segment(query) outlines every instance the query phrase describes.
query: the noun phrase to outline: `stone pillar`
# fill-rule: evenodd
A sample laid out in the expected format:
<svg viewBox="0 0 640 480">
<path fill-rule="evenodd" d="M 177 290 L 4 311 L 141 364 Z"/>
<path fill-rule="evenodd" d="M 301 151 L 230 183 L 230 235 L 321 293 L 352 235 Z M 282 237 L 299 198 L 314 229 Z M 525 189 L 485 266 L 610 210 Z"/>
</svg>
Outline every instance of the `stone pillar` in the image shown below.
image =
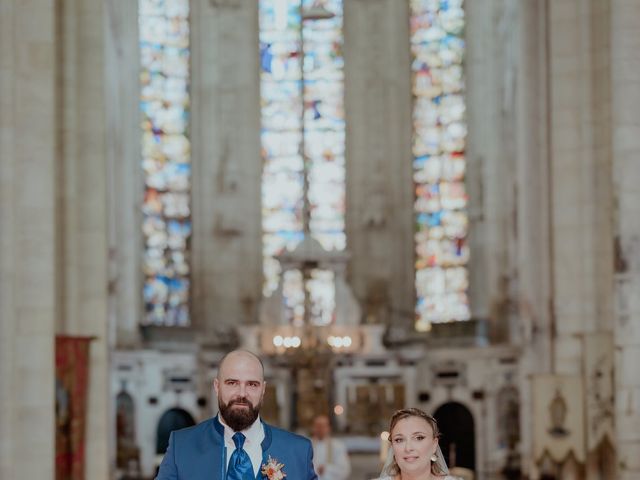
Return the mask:
<svg viewBox="0 0 640 480">
<path fill-rule="evenodd" d="M 550 152 L 551 158 L 552 250 L 555 327 L 556 333 L 553 366 L 555 373 L 577 374 L 581 372 L 582 352 L 579 334 L 610 328 L 612 288 L 611 247 L 612 226 L 610 218 L 611 204 L 611 144 L 608 129 L 610 106 L 607 78 L 608 46 L 607 24 L 608 10 L 606 2 L 583 2 L 582 1 L 549 2 Z"/>
<path fill-rule="evenodd" d="M 346 150 L 346 192 L 347 212 L 346 219 L 347 247 L 350 252 L 349 279 L 367 322 L 384 322 L 389 320 L 413 330 L 415 299 L 414 272 L 413 206 L 414 198 L 412 172 L 411 69 L 408 2 L 393 0 L 362 0 L 344 2 L 345 109 L 347 127 Z"/>
<path fill-rule="evenodd" d="M 261 179 L 258 20 L 258 3 L 235 0 L 195 0 L 190 2 L 191 54 L 191 93 L 190 128 L 192 174 L 191 303 L 191 321 L 200 342 L 215 344 L 229 339 L 222 334 L 239 324 L 257 321 L 257 308 L 262 295 L 261 242 Z M 141 284 L 141 211 L 143 188 L 139 99 L 138 2 L 110 0 L 105 3 L 106 12 L 107 114 L 109 191 L 110 319 L 115 328 L 111 335 L 119 348 L 139 347 L 143 342 L 139 333 L 139 322 L 143 312 Z M 176 340 L 176 332 L 151 327 L 153 338 Z"/>
<path fill-rule="evenodd" d="M 107 312 L 108 298 L 107 275 L 107 183 L 105 176 L 107 165 L 105 134 L 106 121 L 105 108 L 105 90 L 104 3 L 100 0 L 68 0 L 58 6 L 58 41 L 60 56 L 58 65 L 61 70 L 58 103 L 60 108 L 57 122 L 60 150 L 60 169 L 58 177 L 59 220 L 57 224 L 57 247 L 56 251 L 59 316 L 56 333 L 95 337 L 90 348 L 90 375 L 88 395 L 85 452 L 87 477 L 99 479 L 109 477 L 109 441 L 110 437 L 109 412 L 110 398 L 108 384 L 108 325 Z"/>
<path fill-rule="evenodd" d="M 191 134 L 193 171 L 192 308 L 192 319 L 195 327 L 205 335 L 200 338 L 214 345 L 222 341 L 222 333 L 240 324 L 257 322 L 263 283 L 261 241 L 261 184 L 259 62 L 258 2 L 237 0 L 199 0 L 191 2 L 192 96 Z"/>
<path fill-rule="evenodd" d="M 468 128 L 467 169 L 466 183 L 469 195 L 469 243 L 471 248 L 470 269 L 470 301 L 473 317 L 490 320 L 489 333 L 493 340 L 507 340 L 509 324 L 509 311 L 514 283 L 515 262 L 513 257 L 515 206 L 514 196 L 515 154 L 515 105 L 514 98 L 516 63 L 516 16 L 518 4 L 508 0 L 492 0 L 488 2 L 465 1 L 467 53 L 465 64 L 467 91 Z"/>
<path fill-rule="evenodd" d="M 517 151 L 516 161 L 517 209 L 517 252 L 518 288 L 517 309 L 520 323 L 516 337 L 523 348 L 520 363 L 520 407 L 521 417 L 520 428 L 521 436 L 520 453 L 523 459 L 532 459 L 532 424 L 529 413 L 533 411 L 531 386 L 529 380 L 533 373 L 551 373 L 552 297 L 550 246 L 550 200 L 549 153 L 547 113 L 549 108 L 547 83 L 548 69 L 546 51 L 546 10 L 544 2 L 523 2 L 519 11 L 518 23 L 519 39 L 518 43 L 517 96 L 517 127 L 516 131 Z M 525 474 L 531 469 L 530 462 L 524 461 L 522 467 Z"/>
<path fill-rule="evenodd" d="M 585 352 L 582 339 L 590 332 L 605 332 L 611 329 L 612 290 L 611 153 L 609 58 L 609 2 L 562 1 L 521 3 L 521 65 L 518 78 L 517 228 L 519 313 L 521 326 L 520 336 L 524 349 L 521 364 L 523 454 L 525 473 L 536 476 L 532 451 L 530 375 L 544 372 L 580 376 L 584 376 Z M 587 462 L 597 466 L 598 452 L 588 451 Z M 600 478 L 595 468 L 587 467 L 586 478 Z M 589 419 L 594 415 L 591 401 L 585 400 L 585 408 Z M 595 432 L 585 426 L 585 446 Z"/>
<path fill-rule="evenodd" d="M 611 72 L 612 92 L 613 164 L 616 209 L 615 214 L 615 338 L 616 354 L 615 361 L 616 435 L 619 475 L 618 480 L 632 480 L 640 477 L 640 377 L 637 372 L 640 361 L 640 271 L 640 188 L 637 183 L 640 176 L 640 122 L 640 58 L 637 53 L 640 45 L 640 3 L 633 0 L 611 0 Z"/>
<path fill-rule="evenodd" d="M 140 96 L 138 33 L 138 9 L 136 1 L 106 0 L 104 4 L 104 43 L 104 74 L 106 78 L 105 90 L 108 101 L 105 102 L 107 167 L 109 244 L 109 292 L 110 296 L 109 313 L 110 335 L 112 343 L 124 348 L 140 346 L 139 324 L 143 310 L 142 299 L 142 235 L 141 231 L 143 191 L 144 182 L 141 165 L 141 137 L 139 100 Z"/>
<path fill-rule="evenodd" d="M 29 2 L 10 0 L 2 2 L 0 9 L 0 272 L 0 477 L 4 479 L 54 479 L 54 337 L 57 281 L 55 269 L 56 177 L 56 51 L 54 2 L 41 0 Z"/>
</svg>

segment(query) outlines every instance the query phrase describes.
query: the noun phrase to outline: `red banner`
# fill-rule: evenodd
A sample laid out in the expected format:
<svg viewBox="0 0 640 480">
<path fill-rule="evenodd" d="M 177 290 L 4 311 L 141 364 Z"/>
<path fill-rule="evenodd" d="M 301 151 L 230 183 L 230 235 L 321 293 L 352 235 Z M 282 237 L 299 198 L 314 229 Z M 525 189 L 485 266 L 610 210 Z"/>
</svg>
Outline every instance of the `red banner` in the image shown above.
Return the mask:
<svg viewBox="0 0 640 480">
<path fill-rule="evenodd" d="M 89 376 L 89 346 L 92 339 L 88 337 L 57 336 L 55 348 L 56 372 L 56 480 L 84 480 L 86 407 Z"/>
</svg>

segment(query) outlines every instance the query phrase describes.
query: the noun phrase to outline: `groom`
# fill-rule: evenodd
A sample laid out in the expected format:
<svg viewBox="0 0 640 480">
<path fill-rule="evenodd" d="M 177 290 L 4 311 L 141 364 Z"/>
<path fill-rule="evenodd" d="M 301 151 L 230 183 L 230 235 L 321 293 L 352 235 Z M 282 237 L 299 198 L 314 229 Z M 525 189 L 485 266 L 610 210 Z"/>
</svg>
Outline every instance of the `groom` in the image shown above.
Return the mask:
<svg viewBox="0 0 640 480">
<path fill-rule="evenodd" d="M 214 380 L 214 388 L 218 398 L 219 415 L 192 427 L 176 431 L 171 434 L 168 447 L 155 480 L 281 480 L 286 475 L 287 480 L 317 480 L 313 467 L 311 442 L 305 438 L 264 423 L 258 416 L 265 390 L 264 371 L 261 360 L 255 354 L 242 350 L 236 350 L 225 355 L 220 364 L 217 376 Z"/>
</svg>

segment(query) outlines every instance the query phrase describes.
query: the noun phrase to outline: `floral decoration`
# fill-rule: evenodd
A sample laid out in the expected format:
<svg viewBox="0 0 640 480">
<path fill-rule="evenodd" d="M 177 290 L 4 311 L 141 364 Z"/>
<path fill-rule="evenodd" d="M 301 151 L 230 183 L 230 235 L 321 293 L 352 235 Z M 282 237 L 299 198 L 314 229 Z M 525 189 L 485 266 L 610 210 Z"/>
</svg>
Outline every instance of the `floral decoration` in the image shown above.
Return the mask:
<svg viewBox="0 0 640 480">
<path fill-rule="evenodd" d="M 285 479 L 286 475 L 283 471 L 284 464 L 279 462 L 273 457 L 269 456 L 267 462 L 262 465 L 261 473 L 269 480 L 280 480 Z"/>
</svg>

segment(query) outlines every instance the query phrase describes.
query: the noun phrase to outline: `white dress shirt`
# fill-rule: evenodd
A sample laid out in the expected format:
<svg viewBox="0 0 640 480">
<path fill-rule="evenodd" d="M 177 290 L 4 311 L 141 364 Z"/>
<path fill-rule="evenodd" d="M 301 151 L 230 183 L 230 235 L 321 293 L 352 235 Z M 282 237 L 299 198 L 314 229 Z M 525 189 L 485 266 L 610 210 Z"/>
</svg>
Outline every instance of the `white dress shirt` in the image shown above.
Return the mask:
<svg viewBox="0 0 640 480">
<path fill-rule="evenodd" d="M 262 464 L 263 456 L 262 448 L 261 444 L 265 436 L 263 426 L 259 416 L 254 423 L 249 427 L 241 432 L 246 436 L 243 448 L 247 453 L 251 461 L 254 472 L 254 476 L 257 476 Z M 236 432 L 227 425 L 221 415 L 217 416 L 224 429 L 224 440 L 227 451 L 226 457 L 227 469 L 231 456 L 236 448 L 233 440 L 233 436 Z"/>
<path fill-rule="evenodd" d="M 348 479 L 351 471 L 350 461 L 346 447 L 342 441 L 331 437 L 326 437 L 324 440 L 312 439 L 313 449 L 313 461 L 316 472 L 318 472 L 318 467 L 323 466 L 324 470 L 322 475 L 318 474 L 318 480 L 344 480 Z"/>
</svg>

